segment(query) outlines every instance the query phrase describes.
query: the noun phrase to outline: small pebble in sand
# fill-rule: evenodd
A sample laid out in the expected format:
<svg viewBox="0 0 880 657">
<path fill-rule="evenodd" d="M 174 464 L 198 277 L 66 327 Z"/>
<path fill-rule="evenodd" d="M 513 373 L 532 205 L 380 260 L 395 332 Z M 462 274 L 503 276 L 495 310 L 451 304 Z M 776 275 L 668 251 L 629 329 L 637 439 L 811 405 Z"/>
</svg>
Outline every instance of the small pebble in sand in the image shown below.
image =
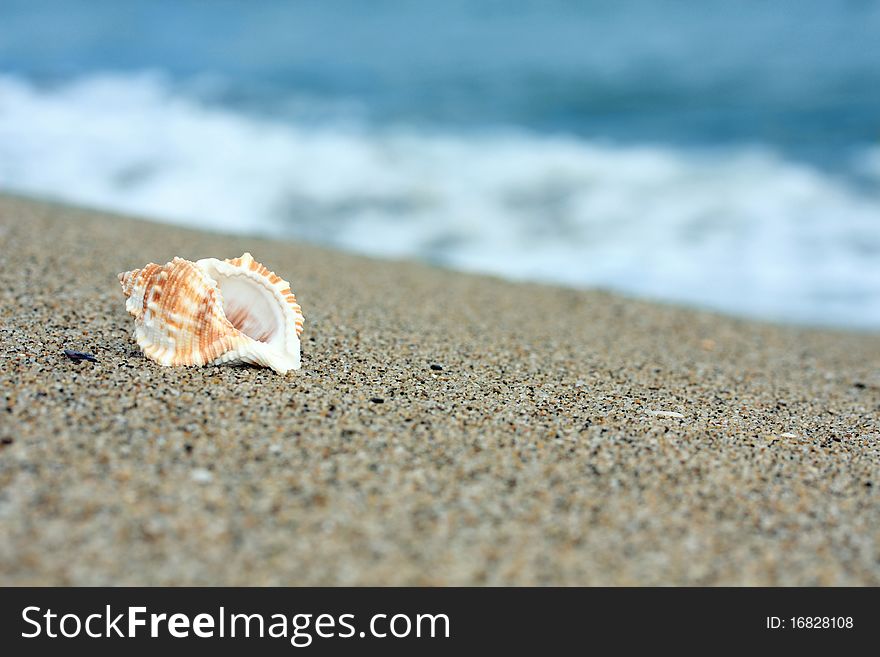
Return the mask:
<svg viewBox="0 0 880 657">
<path fill-rule="evenodd" d="M 88 361 L 93 362 L 98 362 L 98 359 L 94 355 L 82 352 L 64 349 L 63 352 L 68 358 L 76 362 Z"/>
<path fill-rule="evenodd" d="M 648 409 L 648 414 L 659 417 L 684 418 L 683 414 L 677 412 L 664 410 L 652 410 Z"/>
<path fill-rule="evenodd" d="M 779 434 L 779 437 L 786 438 L 796 438 L 800 437 L 796 434 L 788 432 L 783 433 Z"/>
<path fill-rule="evenodd" d="M 199 468 L 192 470 L 191 475 L 192 480 L 198 483 L 208 483 L 212 481 L 213 477 L 211 472 L 203 468 Z"/>
<path fill-rule="evenodd" d="M 439 364 L 434 363 L 430 365 L 430 369 L 437 371 L 442 371 L 443 367 Z"/>
</svg>

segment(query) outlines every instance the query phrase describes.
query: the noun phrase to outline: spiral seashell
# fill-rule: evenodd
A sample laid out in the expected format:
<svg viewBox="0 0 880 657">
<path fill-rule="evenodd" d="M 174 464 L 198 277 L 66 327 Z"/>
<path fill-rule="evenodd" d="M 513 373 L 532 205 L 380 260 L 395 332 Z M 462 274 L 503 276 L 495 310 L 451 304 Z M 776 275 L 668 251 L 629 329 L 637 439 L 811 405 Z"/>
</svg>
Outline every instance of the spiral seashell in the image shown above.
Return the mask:
<svg viewBox="0 0 880 657">
<path fill-rule="evenodd" d="M 223 260 L 208 258 L 193 262 L 177 257 L 165 265 L 149 264 L 142 268 L 119 274 L 128 312 L 135 318 L 134 339 L 147 357 L 163 366 L 210 365 L 229 363 L 247 363 L 271 368 L 281 374 L 300 367 L 300 337 L 304 317 L 289 284 L 245 253 L 239 258 Z"/>
</svg>

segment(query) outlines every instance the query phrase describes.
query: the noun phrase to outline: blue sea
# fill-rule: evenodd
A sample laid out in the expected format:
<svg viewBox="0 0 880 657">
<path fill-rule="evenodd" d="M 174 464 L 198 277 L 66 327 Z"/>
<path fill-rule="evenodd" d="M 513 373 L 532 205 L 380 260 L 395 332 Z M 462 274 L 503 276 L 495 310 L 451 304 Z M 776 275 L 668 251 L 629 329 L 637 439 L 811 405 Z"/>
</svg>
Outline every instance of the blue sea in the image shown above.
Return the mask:
<svg viewBox="0 0 880 657">
<path fill-rule="evenodd" d="M 586 288 L 598 287 L 746 316 L 793 323 L 880 330 L 880 2 L 869 0 L 596 0 L 335 0 L 287 2 L 232 0 L 4 0 L 0 5 L 0 189 L 139 214 L 203 228 L 303 240 L 384 257 L 414 258 L 457 269 Z"/>
</svg>

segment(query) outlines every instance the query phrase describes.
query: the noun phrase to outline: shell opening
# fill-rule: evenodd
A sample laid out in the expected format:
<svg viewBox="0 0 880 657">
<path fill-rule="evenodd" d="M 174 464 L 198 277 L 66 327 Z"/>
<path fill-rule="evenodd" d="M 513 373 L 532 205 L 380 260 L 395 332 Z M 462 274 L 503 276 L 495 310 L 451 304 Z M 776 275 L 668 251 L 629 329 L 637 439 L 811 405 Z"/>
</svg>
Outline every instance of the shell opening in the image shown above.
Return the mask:
<svg viewBox="0 0 880 657">
<path fill-rule="evenodd" d="M 219 276 L 218 281 L 223 301 L 223 309 L 227 318 L 236 329 L 255 340 L 270 344 L 277 338 L 283 339 L 281 328 L 283 320 L 276 309 L 277 303 L 268 291 L 246 279 L 239 279 L 232 277 Z"/>
</svg>

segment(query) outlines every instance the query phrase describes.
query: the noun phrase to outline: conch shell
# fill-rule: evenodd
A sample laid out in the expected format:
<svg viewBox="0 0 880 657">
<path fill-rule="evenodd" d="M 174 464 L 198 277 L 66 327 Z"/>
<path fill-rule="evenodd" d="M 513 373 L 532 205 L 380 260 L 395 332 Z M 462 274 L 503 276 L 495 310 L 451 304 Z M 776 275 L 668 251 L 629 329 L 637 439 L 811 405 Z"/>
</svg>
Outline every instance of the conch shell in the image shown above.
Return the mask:
<svg viewBox="0 0 880 657">
<path fill-rule="evenodd" d="M 153 264 L 118 275 L 126 299 L 126 309 L 135 319 L 134 339 L 147 357 L 163 366 L 210 365 L 229 363 L 247 363 L 271 368 L 281 374 L 300 368 L 300 337 L 304 318 L 289 284 L 245 253 L 239 258 L 223 260 L 208 258 L 193 262 L 177 257 L 164 265 Z"/>
</svg>

